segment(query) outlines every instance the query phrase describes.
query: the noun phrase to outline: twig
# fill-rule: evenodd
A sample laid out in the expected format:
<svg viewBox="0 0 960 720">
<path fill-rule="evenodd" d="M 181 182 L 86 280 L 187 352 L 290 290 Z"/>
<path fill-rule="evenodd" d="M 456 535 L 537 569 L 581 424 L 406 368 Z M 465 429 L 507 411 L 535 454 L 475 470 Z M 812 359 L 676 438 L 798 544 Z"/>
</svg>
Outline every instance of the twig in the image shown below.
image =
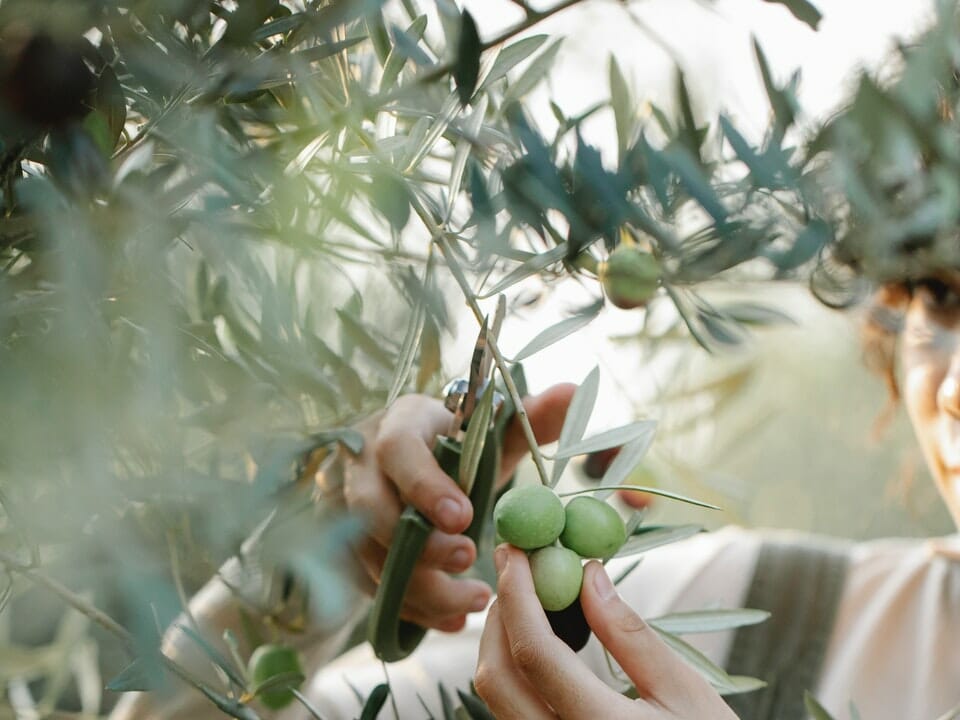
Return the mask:
<svg viewBox="0 0 960 720">
<path fill-rule="evenodd" d="M 473 291 L 459 263 L 456 259 L 450 247 L 446 232 L 440 227 L 417 197 L 411 195 L 411 204 L 437 244 L 477 321 L 482 324 L 484 317 Z M 494 337 L 488 337 L 488 344 L 514 406 L 534 461 L 541 483 L 549 486 L 550 480 L 534 433 L 531 426 L 520 395 L 506 362 Z"/>
</svg>

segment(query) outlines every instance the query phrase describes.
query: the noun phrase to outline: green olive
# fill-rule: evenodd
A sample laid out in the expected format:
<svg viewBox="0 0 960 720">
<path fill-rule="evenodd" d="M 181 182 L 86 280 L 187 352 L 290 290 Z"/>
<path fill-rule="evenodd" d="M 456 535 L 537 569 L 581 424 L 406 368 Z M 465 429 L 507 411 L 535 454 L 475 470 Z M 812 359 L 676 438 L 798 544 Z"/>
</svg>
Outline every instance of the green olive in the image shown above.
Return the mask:
<svg viewBox="0 0 960 720">
<path fill-rule="evenodd" d="M 585 558 L 599 558 L 603 559 L 613 556 L 626 541 L 625 523 L 615 509 L 608 504 L 590 496 L 578 496 L 568 503 L 565 509 L 565 525 L 560 537 L 561 544 Z"/>
<path fill-rule="evenodd" d="M 581 559 L 576 553 L 566 548 L 550 546 L 541 548 L 530 555 L 529 560 L 536 594 L 543 608 L 548 611 L 559 611 L 568 607 L 579 597 L 583 575 Z"/>
<path fill-rule="evenodd" d="M 635 246 L 620 244 L 610 255 L 601 274 L 603 287 L 607 296 L 614 305 L 623 309 L 630 309 L 644 306 L 654 297 L 658 289 L 661 273 L 660 263 L 653 255 Z"/>
<path fill-rule="evenodd" d="M 553 490 L 545 486 L 537 484 L 517 487 L 508 491 L 498 500 L 493 513 L 495 529 L 505 542 L 525 550 L 531 550 L 547 546 L 554 542 L 563 530 L 565 519 L 563 504 Z"/>
<path fill-rule="evenodd" d="M 305 679 L 297 652 L 292 647 L 276 644 L 266 644 L 258 647 L 251 656 L 248 665 L 248 673 L 254 689 L 277 677 L 277 684 L 257 694 L 262 704 L 271 709 L 280 709 L 290 704 L 295 699 L 291 689 L 300 685 Z M 282 675 L 286 680 L 278 680 Z"/>
</svg>

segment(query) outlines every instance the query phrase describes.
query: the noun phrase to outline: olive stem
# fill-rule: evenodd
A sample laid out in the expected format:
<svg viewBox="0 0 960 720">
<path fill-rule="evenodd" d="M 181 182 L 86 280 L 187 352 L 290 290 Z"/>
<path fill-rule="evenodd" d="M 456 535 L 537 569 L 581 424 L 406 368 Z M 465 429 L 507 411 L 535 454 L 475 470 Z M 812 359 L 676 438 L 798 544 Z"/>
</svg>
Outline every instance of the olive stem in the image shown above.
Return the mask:
<svg viewBox="0 0 960 720">
<path fill-rule="evenodd" d="M 495 339 L 491 335 L 487 340 L 489 348 L 493 356 L 515 408 L 515 413 L 521 425 L 542 485 L 550 486 L 550 480 L 534 434 L 518 390 Z M 482 324 L 484 316 L 462 268 L 452 252 L 449 243 L 448 235 L 430 215 L 417 198 L 411 196 L 411 204 L 439 247 L 450 269 L 477 321 Z"/>
<path fill-rule="evenodd" d="M 614 490 L 622 490 L 643 492 L 676 500 L 702 507 L 715 510 L 722 510 L 721 507 L 698 500 L 664 490 L 644 486 L 632 485 L 610 485 L 608 486 L 600 486 L 565 492 L 557 494 L 560 498 Z"/>
</svg>

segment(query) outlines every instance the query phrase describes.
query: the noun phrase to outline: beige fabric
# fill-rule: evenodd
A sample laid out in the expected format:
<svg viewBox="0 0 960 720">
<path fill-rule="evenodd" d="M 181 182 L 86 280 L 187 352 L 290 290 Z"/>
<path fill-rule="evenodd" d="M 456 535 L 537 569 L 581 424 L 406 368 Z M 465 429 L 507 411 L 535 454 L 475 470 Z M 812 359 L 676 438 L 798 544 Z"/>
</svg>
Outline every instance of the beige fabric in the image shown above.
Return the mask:
<svg viewBox="0 0 960 720">
<path fill-rule="evenodd" d="M 816 696 L 840 720 L 850 718 L 849 703 L 854 701 L 863 720 L 933 720 L 960 703 L 960 552 L 960 541 L 950 537 L 935 544 L 925 540 L 883 540 L 856 544 Z M 763 533 L 730 527 L 648 552 L 640 566 L 620 585 L 621 593 L 646 618 L 676 611 L 740 606 L 745 598 Z M 476 614 L 463 632 L 453 636 L 433 632 L 413 656 L 388 668 L 402 719 L 424 716 L 422 702 L 439 717 L 438 681 L 450 690 L 469 687 L 484 617 Z M 326 720 L 350 719 L 360 714 L 354 688 L 364 695 L 384 680 L 383 669 L 364 645 L 314 673 L 306 693 Z M 128 699 L 112 719 L 204 720 L 221 717 L 217 711 L 206 709 L 202 699 L 174 712 L 169 702 L 163 712 L 148 710 L 146 704 Z M 221 629 L 231 616 L 223 602 L 230 596 L 213 593 L 193 600 L 198 614 Z M 732 632 L 687 637 L 714 662 L 723 663 L 732 640 Z M 612 686 L 619 682 L 609 671 L 601 649 L 594 638 L 581 654 L 587 663 Z M 335 642 L 316 642 L 311 655 L 314 670 L 327 660 Z M 296 705 L 277 715 L 282 720 L 307 720 L 308 714 Z M 178 656 L 183 645 L 171 641 L 167 646 Z M 610 563 L 612 576 L 626 564 Z M 802 538 L 780 531 L 779 539 Z"/>
</svg>

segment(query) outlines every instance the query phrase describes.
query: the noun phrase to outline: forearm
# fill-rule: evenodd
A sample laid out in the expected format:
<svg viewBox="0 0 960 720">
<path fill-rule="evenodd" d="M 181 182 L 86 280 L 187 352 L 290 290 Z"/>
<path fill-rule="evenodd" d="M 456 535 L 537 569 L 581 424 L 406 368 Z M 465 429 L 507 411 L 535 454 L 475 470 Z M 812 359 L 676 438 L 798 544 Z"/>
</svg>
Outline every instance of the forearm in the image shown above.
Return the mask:
<svg viewBox="0 0 960 720">
<path fill-rule="evenodd" d="M 163 652 L 187 670 L 192 676 L 219 691 L 227 691 L 211 657 L 190 632 L 198 634 L 224 658 L 232 658 L 232 653 L 224 638 L 228 633 L 235 638 L 241 658 L 246 659 L 260 642 L 280 642 L 296 648 L 301 654 L 305 671 L 308 678 L 340 652 L 350 633 L 368 609 L 369 601 L 359 598 L 350 605 L 350 614 L 335 625 L 311 622 L 309 612 L 301 613 L 303 591 L 298 583 L 288 590 L 290 596 L 271 609 L 256 604 L 274 593 L 261 573 L 244 571 L 238 560 L 233 559 L 191 599 L 188 609 L 166 631 L 162 645 Z M 168 692 L 133 693 L 123 698 L 111 715 L 111 720 L 202 720 L 222 717 L 222 713 L 194 688 L 172 678 Z"/>
</svg>

